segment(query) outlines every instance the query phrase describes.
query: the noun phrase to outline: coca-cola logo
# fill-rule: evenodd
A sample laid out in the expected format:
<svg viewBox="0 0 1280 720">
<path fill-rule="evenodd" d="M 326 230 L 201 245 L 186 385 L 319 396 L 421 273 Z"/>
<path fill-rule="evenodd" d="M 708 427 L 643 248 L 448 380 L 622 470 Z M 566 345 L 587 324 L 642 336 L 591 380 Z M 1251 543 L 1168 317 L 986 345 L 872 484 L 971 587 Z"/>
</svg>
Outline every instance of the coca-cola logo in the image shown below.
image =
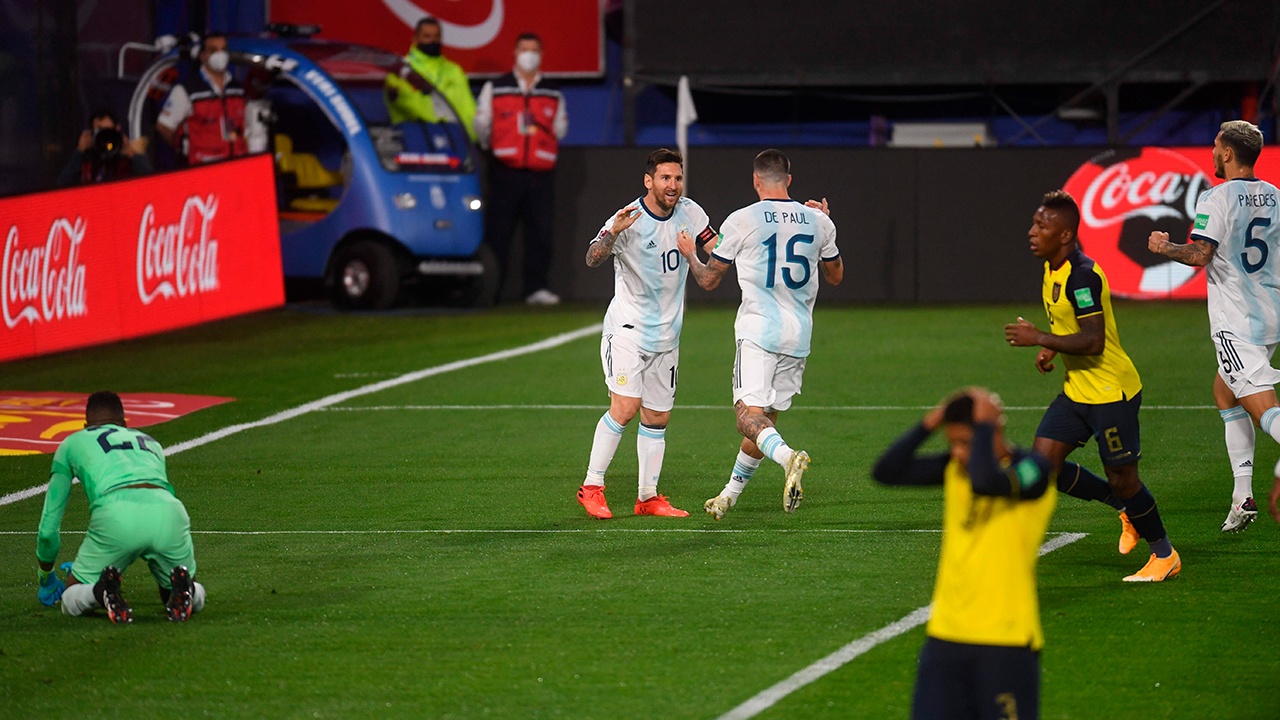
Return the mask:
<svg viewBox="0 0 1280 720">
<path fill-rule="evenodd" d="M 158 297 L 168 299 L 216 291 L 219 287 L 218 242 L 212 235 L 212 227 L 218 208 L 218 196 L 210 194 L 206 196 L 192 196 L 187 198 L 175 222 L 163 224 L 157 220 L 154 204 L 147 204 L 141 216 L 138 233 L 136 275 L 138 296 L 143 305 L 149 305 Z"/>
<path fill-rule="evenodd" d="M 86 268 L 80 261 L 81 245 L 85 237 L 87 223 L 81 216 L 72 221 L 61 217 L 53 221 L 43 245 L 22 247 L 17 226 L 11 226 L 5 241 L 0 279 L 0 308 L 7 328 L 13 328 L 23 321 L 33 324 L 83 316 L 87 313 L 85 288 Z"/>
<path fill-rule="evenodd" d="M 1095 260 L 1107 275 L 1112 293 L 1117 296 L 1135 298 L 1204 297 L 1203 272 L 1151 253 L 1146 246 L 1151 231 L 1166 231 L 1172 238 L 1184 240 L 1188 237 L 1199 196 L 1213 184 L 1200 165 L 1179 152 L 1158 147 L 1104 152 L 1077 169 L 1063 187 L 1077 199 L 1081 213 L 1080 241 L 1084 252 Z"/>
</svg>

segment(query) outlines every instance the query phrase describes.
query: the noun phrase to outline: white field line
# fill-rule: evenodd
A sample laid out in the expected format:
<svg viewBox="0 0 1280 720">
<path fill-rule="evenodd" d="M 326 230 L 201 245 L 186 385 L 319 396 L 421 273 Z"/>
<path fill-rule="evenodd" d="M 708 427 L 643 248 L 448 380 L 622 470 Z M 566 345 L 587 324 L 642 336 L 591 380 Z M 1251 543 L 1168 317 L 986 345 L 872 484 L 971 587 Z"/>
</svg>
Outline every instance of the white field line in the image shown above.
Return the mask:
<svg viewBox="0 0 1280 720">
<path fill-rule="evenodd" d="M 336 412 L 393 411 L 415 411 L 452 410 L 463 411 L 507 410 L 599 410 L 608 404 L 497 404 L 475 405 L 415 405 L 326 407 L 323 411 Z M 932 409 L 934 405 L 884 405 L 850 406 L 794 406 L 786 412 L 809 411 L 924 411 Z M 1203 410 L 1216 409 L 1210 405 L 1171 405 L 1167 406 L 1144 406 L 1141 410 Z M 674 410 L 719 410 L 732 411 L 731 404 L 717 405 L 676 405 Z M 1045 405 L 1031 406 L 1005 406 L 1005 411 L 1044 411 Z"/>
<path fill-rule="evenodd" d="M 832 653 L 758 694 L 721 716 L 718 720 L 747 720 L 762 713 L 793 692 L 837 669 L 882 643 L 901 635 L 927 622 L 932 606 L 927 605 L 917 609 L 900 619 L 882 628 L 851 642 Z M 1086 533 L 1065 533 L 1047 540 L 1038 551 L 1041 556 L 1086 537 Z"/>
<path fill-rule="evenodd" d="M 652 534 L 837 534 L 941 534 L 941 529 L 852 529 L 830 528 L 798 529 L 772 528 L 721 529 L 707 528 L 612 528 L 590 529 L 540 529 L 504 528 L 481 529 L 342 529 L 254 530 L 191 530 L 192 535 L 250 536 L 308 535 L 438 535 L 461 534 L 595 534 L 618 533 Z M 1065 537 L 1070 537 L 1069 543 L 1084 537 L 1088 533 L 1051 532 L 1052 539 L 1046 543 L 1045 547 Z M 0 531 L 0 536 L 35 536 L 37 531 Z M 86 531 L 61 531 L 65 535 L 83 535 Z M 1041 555 L 1049 551 L 1042 548 Z"/>
<path fill-rule="evenodd" d="M 324 397 L 252 422 L 232 425 L 165 448 L 166 457 L 211 443 L 242 431 L 276 424 L 356 398 L 445 373 L 542 351 L 600 332 L 602 325 L 597 324 L 554 336 L 535 343 L 424 369 Z M 47 490 L 48 483 L 38 486 L 0 496 L 0 507 L 42 494 Z"/>
</svg>

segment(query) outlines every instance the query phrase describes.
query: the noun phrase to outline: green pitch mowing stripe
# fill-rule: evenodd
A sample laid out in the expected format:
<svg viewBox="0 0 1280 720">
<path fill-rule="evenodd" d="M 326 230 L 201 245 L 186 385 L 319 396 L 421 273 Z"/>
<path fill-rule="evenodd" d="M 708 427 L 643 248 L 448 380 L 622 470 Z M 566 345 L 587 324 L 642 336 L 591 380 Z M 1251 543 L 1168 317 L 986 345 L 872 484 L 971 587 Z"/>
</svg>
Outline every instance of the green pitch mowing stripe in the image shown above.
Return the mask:
<svg viewBox="0 0 1280 720">
<path fill-rule="evenodd" d="M 166 457 L 214 442 L 246 430 L 273 425 L 359 397 L 379 392 L 445 373 L 546 350 L 600 332 L 601 326 L 597 324 L 552 337 L 536 343 L 407 373 L 400 376 L 331 395 L 272 415 L 256 421 L 228 426 L 193 439 L 165 447 Z M 0 507 L 42 494 L 48 489 L 48 483 L 0 496 Z"/>
<path fill-rule="evenodd" d="M 879 645 L 926 623 L 931 615 L 931 605 L 918 608 L 902 618 L 876 631 L 851 642 L 758 694 L 721 716 L 718 720 L 749 720 L 769 709 L 786 696 L 836 670 Z M 1065 533 L 1046 541 L 1039 550 L 1039 555 L 1043 556 L 1059 548 L 1086 537 L 1086 533 Z"/>
</svg>

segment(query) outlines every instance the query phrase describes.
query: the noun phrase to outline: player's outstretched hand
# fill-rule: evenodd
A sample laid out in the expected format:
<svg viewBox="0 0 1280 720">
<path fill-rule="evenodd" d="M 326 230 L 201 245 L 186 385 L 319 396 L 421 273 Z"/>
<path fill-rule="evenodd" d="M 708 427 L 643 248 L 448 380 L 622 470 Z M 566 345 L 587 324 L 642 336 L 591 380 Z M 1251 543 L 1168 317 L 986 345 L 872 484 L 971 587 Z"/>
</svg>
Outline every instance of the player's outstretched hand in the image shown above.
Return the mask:
<svg viewBox="0 0 1280 720">
<path fill-rule="evenodd" d="M 611 233 L 616 236 L 631 226 L 639 216 L 640 213 L 638 205 L 632 205 L 619 210 L 615 215 L 610 230 Z"/>
<path fill-rule="evenodd" d="M 1164 248 L 1170 241 L 1170 237 L 1168 233 L 1159 231 L 1154 231 L 1150 233 L 1148 240 L 1148 249 L 1154 253 L 1163 255 Z"/>
<path fill-rule="evenodd" d="M 1019 316 L 1016 322 L 1004 326 L 1005 337 L 1010 346 L 1023 347 L 1032 347 L 1040 345 L 1039 339 L 1040 331 L 1031 323 Z"/>
<path fill-rule="evenodd" d="M 812 199 L 806 201 L 804 206 L 820 211 L 828 216 L 830 215 L 828 203 L 827 199 L 824 197 L 820 202 Z"/>
<path fill-rule="evenodd" d="M 39 582 L 38 599 L 41 604 L 50 607 L 54 606 L 60 599 L 67 585 L 58 577 L 56 571 L 52 570 L 47 572 L 42 569 L 38 569 L 38 578 Z"/>
</svg>

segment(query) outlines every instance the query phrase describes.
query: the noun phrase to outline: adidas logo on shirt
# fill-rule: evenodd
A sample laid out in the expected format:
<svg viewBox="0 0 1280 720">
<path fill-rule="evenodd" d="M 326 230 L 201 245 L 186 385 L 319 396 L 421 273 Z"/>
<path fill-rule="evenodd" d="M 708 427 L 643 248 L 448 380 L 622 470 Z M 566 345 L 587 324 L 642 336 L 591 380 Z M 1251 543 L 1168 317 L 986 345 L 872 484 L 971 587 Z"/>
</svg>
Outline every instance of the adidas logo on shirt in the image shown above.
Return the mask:
<svg viewBox="0 0 1280 720">
<path fill-rule="evenodd" d="M 652 240 L 650 240 L 648 244 L 644 247 L 647 249 L 652 249 L 656 247 L 657 247 L 656 241 Z"/>
</svg>

